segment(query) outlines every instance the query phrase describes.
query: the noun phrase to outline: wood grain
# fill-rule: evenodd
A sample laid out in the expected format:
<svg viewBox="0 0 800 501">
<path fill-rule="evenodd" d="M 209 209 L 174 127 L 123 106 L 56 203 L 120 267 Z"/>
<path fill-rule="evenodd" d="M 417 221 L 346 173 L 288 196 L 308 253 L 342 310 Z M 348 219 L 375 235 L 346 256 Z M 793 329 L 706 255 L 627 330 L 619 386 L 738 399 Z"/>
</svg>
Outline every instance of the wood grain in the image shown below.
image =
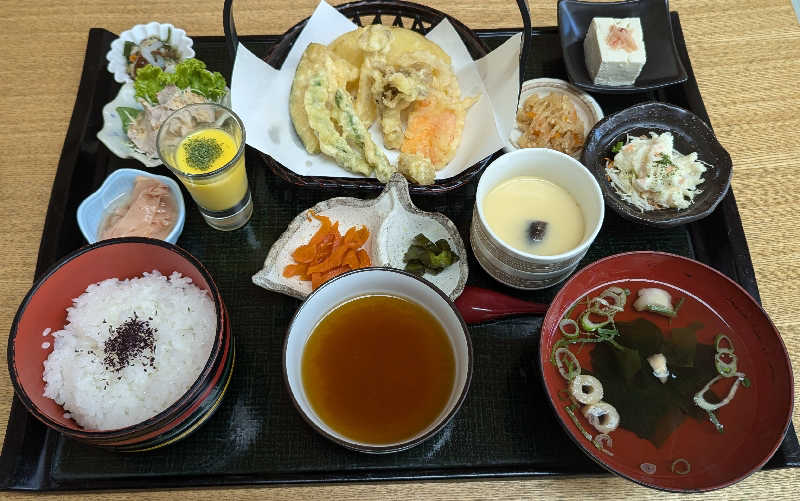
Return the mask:
<svg viewBox="0 0 800 501">
<path fill-rule="evenodd" d="M 670 7 L 679 12 L 692 63 L 715 131 L 734 159 L 734 187 L 763 302 L 783 338 L 796 369 L 800 360 L 800 236 L 797 211 L 800 182 L 796 165 L 800 152 L 797 77 L 800 72 L 800 28 L 788 0 L 673 0 Z M 189 0 L 143 0 L 139 2 L 36 0 L 22 3 L 5 2 L 0 27 L 0 46 L 4 61 L 0 89 L 0 108 L 3 121 L 0 145 L 6 159 L 0 167 L 0 214 L 4 215 L 0 233 L 0 355 L 5 360 L 6 337 L 17 306 L 31 284 L 50 189 L 76 95 L 89 27 L 102 27 L 118 33 L 138 23 L 154 20 L 174 23 L 193 35 L 221 35 L 221 1 Z M 595 478 L 549 478 L 506 481 L 405 483 L 182 491 L 198 500 L 236 499 L 248 496 L 272 499 L 338 498 L 343 499 L 511 499 L 557 497 L 566 499 L 675 498 L 610 476 Z M 236 19 L 240 34 L 280 33 L 312 12 L 317 0 L 237 0 Z M 425 3 L 452 14 L 473 28 L 521 26 L 514 1 L 430 0 Z M 800 488 L 800 477 L 794 469 L 757 473 L 733 487 L 709 494 L 707 498 L 755 498 L 794 499 Z M 534 27 L 556 24 L 555 2 L 551 0 L 531 1 Z M 4 436 L 13 391 L 6 371 L 0 372 L 0 436 Z M 63 496 L 69 499 L 128 499 L 133 493 Z M 164 491 L 147 493 L 150 499 L 169 499 L 175 495 Z M 800 414 L 796 407 L 793 416 L 795 427 L 800 426 Z M 12 498 L 24 498 L 26 494 L 5 494 Z M 795 371 L 795 387 L 800 389 L 800 379 Z"/>
</svg>

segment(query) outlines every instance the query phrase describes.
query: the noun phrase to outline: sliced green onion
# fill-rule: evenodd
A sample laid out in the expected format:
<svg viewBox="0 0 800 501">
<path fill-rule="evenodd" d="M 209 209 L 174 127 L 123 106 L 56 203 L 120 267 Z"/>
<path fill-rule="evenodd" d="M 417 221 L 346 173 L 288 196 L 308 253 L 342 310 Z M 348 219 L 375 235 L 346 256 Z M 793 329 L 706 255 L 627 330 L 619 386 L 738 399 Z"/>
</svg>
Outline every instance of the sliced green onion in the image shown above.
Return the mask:
<svg viewBox="0 0 800 501">
<path fill-rule="evenodd" d="M 559 326 L 560 331 L 565 337 L 569 338 L 573 338 L 578 337 L 580 333 L 580 329 L 576 321 L 569 318 L 565 318 L 560 321 Z M 569 325 L 574 326 L 574 332 L 567 332 L 565 328 Z"/>
<path fill-rule="evenodd" d="M 725 377 L 721 375 L 716 376 L 699 391 L 695 394 L 693 399 L 696 405 L 707 411 L 714 411 L 728 404 L 734 397 L 740 383 L 746 378 L 745 374 L 738 372 L 734 373 L 736 379 L 729 390 L 728 395 L 720 402 L 713 404 L 707 401 L 704 396 L 714 383 Z"/>
<path fill-rule="evenodd" d="M 715 355 L 715 366 L 719 374 L 724 377 L 731 377 L 735 375 L 737 370 L 737 356 L 732 352 L 729 353 L 725 352 L 717 352 Z M 731 358 L 730 362 L 726 362 L 722 360 L 723 355 Z"/>
<path fill-rule="evenodd" d="M 619 333 L 615 326 L 613 329 L 599 328 L 596 333 L 597 337 L 600 341 L 606 341 L 619 350 L 624 348 L 613 339 L 620 334 Z"/>
<path fill-rule="evenodd" d="M 746 376 L 741 379 L 742 381 L 742 386 L 746 387 L 744 388 L 749 388 L 751 385 L 751 381 Z"/>
<path fill-rule="evenodd" d="M 717 334 L 714 339 L 714 343 L 717 353 L 734 353 L 734 346 L 732 342 L 729 337 L 723 334 Z M 728 347 L 720 347 L 722 341 L 727 341 Z"/>
<path fill-rule="evenodd" d="M 566 380 L 570 381 L 582 371 L 580 365 L 574 354 L 567 348 L 558 348 L 555 353 L 555 361 L 559 372 Z M 562 359 L 560 355 L 567 354 L 568 358 L 566 364 Z"/>
<path fill-rule="evenodd" d="M 591 332 L 595 331 L 599 328 L 604 326 L 611 322 L 611 318 L 606 314 L 606 320 L 602 322 L 596 323 L 590 320 L 589 317 L 593 312 L 587 309 L 580 317 L 580 323 L 581 327 L 584 331 Z"/>
<path fill-rule="evenodd" d="M 610 303 L 602 297 L 598 296 L 591 299 L 588 306 L 587 311 L 601 315 L 610 317 L 624 310 L 624 308 Z M 615 302 L 619 300 L 615 295 L 614 297 Z"/>
<path fill-rule="evenodd" d="M 608 339 L 612 339 L 618 335 L 619 333 L 616 327 L 612 328 L 604 328 L 600 327 L 596 332 L 597 336 Z"/>
<path fill-rule="evenodd" d="M 613 440 L 608 434 L 602 433 L 595 436 L 593 440 L 594 445 L 600 450 L 611 456 L 615 455 L 610 450 L 613 445 Z"/>
<path fill-rule="evenodd" d="M 572 400 L 570 393 L 566 388 L 563 388 L 559 390 L 557 394 L 560 400 L 564 402 L 568 402 Z"/>
<path fill-rule="evenodd" d="M 646 311 L 656 313 L 667 317 L 672 318 L 676 316 L 676 312 L 673 308 L 655 304 L 646 304 L 643 309 Z"/>
<path fill-rule="evenodd" d="M 685 298 L 683 297 L 679 298 L 679 299 L 674 307 L 674 312 L 676 316 L 678 313 L 678 312 L 683 305 L 685 301 Z"/>
<path fill-rule="evenodd" d="M 679 475 L 685 475 L 691 472 L 691 465 L 685 458 L 679 458 L 672 462 L 671 471 Z M 685 465 L 684 468 L 679 470 L 678 467 L 680 465 Z"/>
<path fill-rule="evenodd" d="M 630 293 L 630 291 L 621 288 L 619 287 L 613 286 L 600 293 L 598 297 L 602 298 L 606 298 L 610 297 L 614 299 L 614 306 L 621 308 L 619 311 L 622 311 L 627 301 L 627 297 Z"/>
<path fill-rule="evenodd" d="M 724 426 L 718 419 L 716 415 L 713 411 L 707 411 L 708 415 L 709 415 L 709 419 L 714 425 L 716 429 L 719 433 L 724 433 Z"/>
<path fill-rule="evenodd" d="M 582 434 L 587 440 L 592 441 L 593 439 L 592 435 L 587 432 L 579 421 L 573 411 L 577 408 L 577 404 L 572 405 L 564 407 L 566 411 L 576 426 Z"/>
</svg>

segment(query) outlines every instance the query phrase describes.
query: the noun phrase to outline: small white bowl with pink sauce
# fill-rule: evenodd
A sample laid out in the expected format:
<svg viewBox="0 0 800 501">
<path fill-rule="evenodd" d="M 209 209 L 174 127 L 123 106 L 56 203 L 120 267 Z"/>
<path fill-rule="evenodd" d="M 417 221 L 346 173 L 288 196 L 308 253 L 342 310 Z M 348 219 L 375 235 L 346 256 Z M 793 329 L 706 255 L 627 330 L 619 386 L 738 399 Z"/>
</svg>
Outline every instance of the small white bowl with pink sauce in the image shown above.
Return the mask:
<svg viewBox="0 0 800 501">
<path fill-rule="evenodd" d="M 174 224 L 168 235 L 162 239 L 175 245 L 183 229 L 185 221 L 185 206 L 180 187 L 176 181 L 168 177 L 158 175 L 135 169 L 123 168 L 115 171 L 107 177 L 99 189 L 82 201 L 77 210 L 77 221 L 81 232 L 90 245 L 100 240 L 100 230 L 108 211 L 118 204 L 121 199 L 133 191 L 138 176 L 155 179 L 168 187 L 175 203 L 176 215 Z"/>
</svg>

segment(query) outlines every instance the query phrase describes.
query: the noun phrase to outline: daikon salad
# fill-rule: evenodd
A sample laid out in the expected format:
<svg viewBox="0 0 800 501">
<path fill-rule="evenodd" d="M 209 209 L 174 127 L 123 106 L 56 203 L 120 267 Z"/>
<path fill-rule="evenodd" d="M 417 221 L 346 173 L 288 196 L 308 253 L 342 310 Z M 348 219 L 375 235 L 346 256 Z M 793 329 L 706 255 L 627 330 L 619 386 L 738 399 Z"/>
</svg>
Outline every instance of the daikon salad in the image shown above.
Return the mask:
<svg viewBox="0 0 800 501">
<path fill-rule="evenodd" d="M 649 132 L 649 136 L 628 136 L 626 142 L 619 141 L 612 150 L 615 155 L 613 161 L 608 161 L 606 172 L 616 192 L 625 201 L 644 211 L 669 208 L 686 209 L 702 191 L 697 188 L 704 180 L 702 176 L 707 170 L 707 165 L 697 159 L 697 153 L 682 154 L 673 148 L 673 135 L 669 132 L 661 133 Z"/>
</svg>

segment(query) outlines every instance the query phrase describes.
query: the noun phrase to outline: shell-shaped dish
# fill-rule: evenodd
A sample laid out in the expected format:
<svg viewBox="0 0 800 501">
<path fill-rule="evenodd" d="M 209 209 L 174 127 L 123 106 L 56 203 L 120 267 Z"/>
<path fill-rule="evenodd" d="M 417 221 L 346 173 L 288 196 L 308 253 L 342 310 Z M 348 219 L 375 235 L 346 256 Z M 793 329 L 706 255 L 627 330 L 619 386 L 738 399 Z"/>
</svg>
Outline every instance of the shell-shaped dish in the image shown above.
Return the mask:
<svg viewBox="0 0 800 501">
<path fill-rule="evenodd" d="M 108 176 L 99 189 L 82 201 L 77 210 L 76 216 L 80 230 L 89 244 L 93 244 L 99 240 L 98 232 L 106 213 L 112 205 L 122 197 L 132 192 L 137 177 L 142 176 L 153 178 L 168 186 L 176 202 L 177 214 L 176 222 L 170 233 L 164 240 L 170 243 L 175 244 L 183 229 L 185 221 L 185 205 L 181 190 L 177 182 L 171 178 L 135 169 L 118 169 Z"/>
<path fill-rule="evenodd" d="M 416 235 L 422 233 L 433 241 L 445 238 L 460 259 L 437 275 L 425 274 L 423 278 L 435 285 L 454 301 L 463 291 L 468 275 L 468 268 L 465 246 L 453 222 L 441 214 L 421 211 L 411 203 L 406 179 L 402 175 L 395 173 L 378 198 L 367 200 L 348 197 L 333 198 L 316 204 L 311 210 L 339 222 L 339 228 L 342 233 L 352 226 L 366 226 L 371 234 L 363 247 L 368 253 L 374 266 L 404 269 L 403 255 Z M 297 215 L 286 230 L 270 249 L 262 269 L 252 277 L 253 283 L 266 289 L 303 299 L 311 293 L 311 283 L 297 277 L 285 278 L 282 273 L 287 264 L 295 263 L 290 254 L 299 246 L 307 243 L 321 225 L 316 219 L 309 220 L 307 210 Z"/>
<path fill-rule="evenodd" d="M 115 98 L 102 108 L 103 128 L 98 132 L 97 137 L 112 153 L 121 158 L 133 158 L 139 161 L 146 167 L 153 167 L 163 164 L 157 154 L 151 156 L 139 151 L 134 147 L 122 127 L 121 119 L 117 110 L 120 107 L 142 108 L 135 98 L 135 92 L 132 81 L 123 85 Z"/>
<path fill-rule="evenodd" d="M 596 123 L 600 121 L 604 116 L 602 109 L 593 97 L 566 81 L 552 78 L 539 78 L 525 81 L 521 88 L 518 109 L 522 107 L 526 99 L 535 94 L 542 98 L 552 93 L 566 95 L 575 108 L 577 115 L 584 127 L 584 141 Z M 522 132 L 516 125 L 511 131 L 509 139 L 510 143 L 505 145 L 504 150 L 508 152 L 518 149 L 517 144 Z M 580 159 L 582 148 L 571 155 L 573 158 Z"/>
<path fill-rule="evenodd" d="M 127 71 L 127 60 L 124 54 L 124 49 L 126 40 L 137 44 L 148 37 L 155 36 L 176 49 L 180 55 L 180 61 L 194 57 L 195 53 L 192 47 L 194 41 L 187 36 L 185 31 L 168 23 L 159 23 L 154 21 L 146 24 L 140 24 L 120 34 L 118 38 L 111 43 L 111 47 L 105 58 L 108 62 L 107 69 L 114 75 L 115 81 L 120 83 L 133 82 Z"/>
</svg>

